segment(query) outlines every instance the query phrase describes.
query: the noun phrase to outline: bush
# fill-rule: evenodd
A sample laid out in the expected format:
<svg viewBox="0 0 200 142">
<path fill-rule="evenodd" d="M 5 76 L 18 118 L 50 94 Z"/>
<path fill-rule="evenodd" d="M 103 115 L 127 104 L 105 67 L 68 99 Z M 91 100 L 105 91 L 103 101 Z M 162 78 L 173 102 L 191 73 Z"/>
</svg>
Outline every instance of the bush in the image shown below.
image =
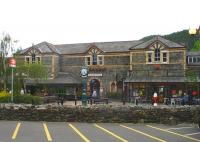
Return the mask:
<svg viewBox="0 0 200 142">
<path fill-rule="evenodd" d="M 14 103 L 18 103 L 33 104 L 42 104 L 42 100 L 39 96 L 25 95 L 17 95 L 15 96 L 14 97 Z"/>
<path fill-rule="evenodd" d="M 120 93 L 114 92 L 116 93 L 111 92 L 109 93 L 107 93 L 108 98 L 115 99 L 121 99 L 122 98 L 122 94 Z"/>
<path fill-rule="evenodd" d="M 42 102 L 43 102 L 41 98 L 37 96 L 27 95 L 14 95 L 14 99 L 13 97 L 14 103 L 18 103 L 33 104 L 42 104 Z M 11 95 L 9 93 L 5 92 L 0 92 L 0 103 L 10 103 L 11 101 Z"/>
<path fill-rule="evenodd" d="M 0 103 L 7 103 L 11 101 L 11 97 L 10 94 L 4 91 L 2 92 L 0 92 Z"/>
</svg>

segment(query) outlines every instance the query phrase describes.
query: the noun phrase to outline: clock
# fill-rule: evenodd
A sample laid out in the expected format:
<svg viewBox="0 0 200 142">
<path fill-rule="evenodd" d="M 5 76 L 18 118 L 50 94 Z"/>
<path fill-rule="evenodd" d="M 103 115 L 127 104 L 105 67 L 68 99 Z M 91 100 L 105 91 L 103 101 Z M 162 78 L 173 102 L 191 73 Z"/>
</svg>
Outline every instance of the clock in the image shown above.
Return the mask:
<svg viewBox="0 0 200 142">
<path fill-rule="evenodd" d="M 88 73 L 87 69 L 83 68 L 82 70 L 81 68 L 81 76 L 83 77 L 87 77 L 87 73 Z"/>
</svg>

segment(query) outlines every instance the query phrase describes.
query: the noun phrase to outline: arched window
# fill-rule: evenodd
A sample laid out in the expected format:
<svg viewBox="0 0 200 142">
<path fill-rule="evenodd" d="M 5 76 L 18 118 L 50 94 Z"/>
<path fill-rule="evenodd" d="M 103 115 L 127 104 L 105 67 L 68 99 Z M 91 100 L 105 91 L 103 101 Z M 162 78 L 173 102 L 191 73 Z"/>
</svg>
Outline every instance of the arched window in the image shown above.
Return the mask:
<svg viewBox="0 0 200 142">
<path fill-rule="evenodd" d="M 93 65 L 97 65 L 97 55 L 98 54 L 94 53 L 92 55 L 92 63 Z"/>
<path fill-rule="evenodd" d="M 34 54 L 31 55 L 32 59 L 32 63 L 35 63 L 36 59 L 36 55 Z"/>
<path fill-rule="evenodd" d="M 158 48 L 156 48 L 154 54 L 154 58 L 155 56 L 154 60 L 155 62 L 159 62 L 160 60 L 160 49 Z"/>
</svg>

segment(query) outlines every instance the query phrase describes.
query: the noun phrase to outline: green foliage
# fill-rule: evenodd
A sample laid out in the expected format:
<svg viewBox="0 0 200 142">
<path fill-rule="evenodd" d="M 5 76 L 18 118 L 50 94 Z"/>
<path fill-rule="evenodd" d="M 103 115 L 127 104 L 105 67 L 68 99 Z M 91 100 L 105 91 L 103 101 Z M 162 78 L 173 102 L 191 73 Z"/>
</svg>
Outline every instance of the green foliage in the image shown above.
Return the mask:
<svg viewBox="0 0 200 142">
<path fill-rule="evenodd" d="M 33 103 L 34 104 L 38 104 L 36 105 L 41 104 L 42 104 L 42 100 L 39 96 L 25 95 L 18 95 L 14 96 L 14 103 L 19 103 L 32 104 Z"/>
<path fill-rule="evenodd" d="M 10 102 L 11 96 L 10 98 L 10 94 L 4 91 L 2 92 L 0 92 L 0 103 L 6 103 Z"/>
<path fill-rule="evenodd" d="M 197 75 L 195 71 L 191 70 L 187 70 L 186 73 L 186 78 L 187 80 L 185 81 L 192 82 L 197 82 Z"/>
<path fill-rule="evenodd" d="M 121 93 L 113 92 L 109 92 L 108 94 L 107 92 L 107 97 L 113 99 L 121 99 L 122 98 L 122 94 Z"/>
<path fill-rule="evenodd" d="M 188 30 L 182 30 L 184 31 L 180 31 L 172 33 L 167 35 L 165 35 L 161 36 L 169 40 L 179 43 L 183 44 L 188 48 L 186 49 L 191 50 L 194 46 L 197 40 L 198 41 L 200 39 L 200 35 L 197 35 L 193 36 L 189 35 Z M 149 39 L 153 38 L 154 35 L 150 35 L 152 36 L 148 36 L 141 39 L 141 40 L 146 41 L 151 40 Z"/>
<path fill-rule="evenodd" d="M 28 95 L 24 95 L 14 94 L 14 99 L 13 97 L 14 103 L 18 103 L 33 104 L 31 103 L 38 104 L 42 104 L 43 101 L 41 100 L 43 99 L 37 96 Z M 2 92 L 0 92 L 0 103 L 10 103 L 11 101 L 11 95 L 8 93 L 4 91 Z"/>
<path fill-rule="evenodd" d="M 45 68 L 42 64 L 35 64 L 37 63 L 28 65 L 28 72 L 29 70 L 28 74 L 30 78 L 35 79 L 46 79 L 47 77 L 47 72 Z"/>
<path fill-rule="evenodd" d="M 198 41 L 195 41 L 194 47 L 190 50 L 192 51 L 200 51 L 200 40 L 196 40 Z"/>
</svg>

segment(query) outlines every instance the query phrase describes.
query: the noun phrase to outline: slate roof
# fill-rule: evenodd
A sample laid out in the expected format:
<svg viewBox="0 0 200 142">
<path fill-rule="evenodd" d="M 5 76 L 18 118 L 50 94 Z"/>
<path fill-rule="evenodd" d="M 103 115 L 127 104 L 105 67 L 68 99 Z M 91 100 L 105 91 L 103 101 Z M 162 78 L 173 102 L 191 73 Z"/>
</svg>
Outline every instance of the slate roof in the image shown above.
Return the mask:
<svg viewBox="0 0 200 142">
<path fill-rule="evenodd" d="M 46 42 L 41 42 L 41 43 L 34 45 L 21 51 L 20 53 L 23 54 L 29 50 L 30 48 L 34 48 L 38 49 L 41 53 L 55 53 L 60 54 L 59 50 L 57 50 L 53 44 Z"/>
<path fill-rule="evenodd" d="M 135 40 L 136 41 L 124 41 L 108 42 L 103 42 L 87 43 L 72 44 L 68 44 L 56 45 L 55 46 L 61 53 L 62 54 L 71 54 L 80 53 L 84 53 L 92 47 L 89 45 L 94 45 L 98 48 L 104 52 L 116 52 L 129 51 L 129 48 L 138 44 L 142 42 L 143 41 L 139 41 Z"/>
<path fill-rule="evenodd" d="M 189 51 L 185 54 L 187 54 L 187 56 L 200 56 L 200 51 Z"/>
<path fill-rule="evenodd" d="M 64 72 L 59 72 L 57 77 L 54 79 L 40 80 L 39 79 L 38 84 L 69 84 L 67 85 L 74 84 L 81 84 L 81 80 L 71 74 Z M 25 81 L 27 85 L 35 84 L 34 80 L 28 79 Z"/>
<path fill-rule="evenodd" d="M 145 42 L 143 42 L 135 46 L 133 46 L 130 48 L 131 50 L 136 49 L 143 49 L 147 47 L 153 43 L 157 41 L 159 41 L 165 45 L 169 48 L 183 48 L 184 46 L 180 44 L 174 42 L 166 39 L 160 36 L 154 36 L 153 38 Z"/>
<path fill-rule="evenodd" d="M 53 45 L 53 44 L 47 42 L 43 42 L 36 45 L 34 45 L 28 48 L 21 51 L 20 53 L 23 54 L 30 48 L 36 48 L 42 53 L 48 53 L 67 54 L 71 54 L 84 53 L 88 51 L 91 47 L 93 45 L 95 46 L 104 52 L 123 52 L 130 51 L 130 49 L 143 49 L 150 45 L 151 44 L 156 41 L 160 41 L 161 42 L 165 45 L 170 48 L 181 47 L 185 47 L 182 45 L 169 40 L 165 39 L 160 36 L 156 36 L 154 37 L 148 41 L 144 42 L 140 40 L 126 41 L 122 41 L 106 42 L 102 42 L 86 43 L 68 44 Z"/>
</svg>

